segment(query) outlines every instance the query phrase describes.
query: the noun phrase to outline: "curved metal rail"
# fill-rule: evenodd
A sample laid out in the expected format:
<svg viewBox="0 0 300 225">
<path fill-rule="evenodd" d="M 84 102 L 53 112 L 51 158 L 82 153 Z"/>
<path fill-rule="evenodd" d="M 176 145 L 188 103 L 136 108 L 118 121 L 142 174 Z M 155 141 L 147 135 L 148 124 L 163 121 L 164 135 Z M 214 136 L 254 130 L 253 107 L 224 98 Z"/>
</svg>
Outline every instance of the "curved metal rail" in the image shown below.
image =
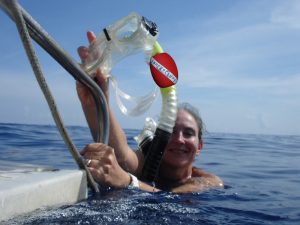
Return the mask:
<svg viewBox="0 0 300 225">
<path fill-rule="evenodd" d="M 25 48 L 27 54 L 39 84 L 46 98 L 53 117 L 58 129 L 70 151 L 73 157 L 76 161 L 79 167 L 86 170 L 89 183 L 95 192 L 99 192 L 99 190 L 89 171 L 83 161 L 71 140 L 64 126 L 56 107 L 54 100 L 42 74 L 40 67 L 32 46 L 29 35 L 61 65 L 78 81 L 87 86 L 93 95 L 97 107 L 98 125 L 99 125 L 97 137 L 95 141 L 101 142 L 106 144 L 108 143 L 109 127 L 109 116 L 107 108 L 107 105 L 104 94 L 97 84 L 84 72 L 75 60 L 67 54 L 33 18 L 18 4 L 16 0 L 0 0 L 0 5 L 9 16 L 16 24 Z"/>
</svg>

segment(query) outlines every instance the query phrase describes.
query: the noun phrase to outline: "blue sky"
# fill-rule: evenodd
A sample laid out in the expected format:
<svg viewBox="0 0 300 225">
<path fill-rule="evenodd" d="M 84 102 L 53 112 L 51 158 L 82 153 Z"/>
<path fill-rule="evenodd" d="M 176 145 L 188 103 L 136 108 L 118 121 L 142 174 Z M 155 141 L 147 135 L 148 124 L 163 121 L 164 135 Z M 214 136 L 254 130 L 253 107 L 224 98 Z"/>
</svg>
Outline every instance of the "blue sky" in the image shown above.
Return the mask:
<svg viewBox="0 0 300 225">
<path fill-rule="evenodd" d="M 20 3 L 64 49 L 79 62 L 76 50 L 78 46 L 87 44 L 85 32 L 92 29 L 97 34 L 106 26 L 134 11 L 156 22 L 160 31 L 158 40 L 164 49 L 175 59 L 179 72 L 177 90 L 179 102 L 188 101 L 198 108 L 209 132 L 251 133 L 262 134 L 300 134 L 300 0 L 266 0 L 238 1 L 234 0 L 186 1 L 128 1 L 95 1 L 53 0 L 49 1 L 27 0 L 20 1 Z M 48 107 L 35 79 L 14 24 L 1 10 L 0 12 L 1 53 L 0 58 L 0 122 L 44 124 L 54 124 Z M 76 94 L 74 79 L 37 45 L 35 46 L 45 77 L 56 100 L 66 125 L 87 125 Z M 113 69 L 112 73 L 117 79 L 121 88 L 127 93 L 135 96 L 144 95 L 153 90 L 154 84 L 148 67 L 145 63 L 142 54 L 127 58 Z M 142 128 L 146 115 L 158 119 L 161 107 L 161 100 L 159 96 L 149 111 L 143 115 L 135 118 L 127 117 L 121 114 L 114 100 L 115 95 L 111 92 L 111 104 L 123 128 Z"/>
</svg>

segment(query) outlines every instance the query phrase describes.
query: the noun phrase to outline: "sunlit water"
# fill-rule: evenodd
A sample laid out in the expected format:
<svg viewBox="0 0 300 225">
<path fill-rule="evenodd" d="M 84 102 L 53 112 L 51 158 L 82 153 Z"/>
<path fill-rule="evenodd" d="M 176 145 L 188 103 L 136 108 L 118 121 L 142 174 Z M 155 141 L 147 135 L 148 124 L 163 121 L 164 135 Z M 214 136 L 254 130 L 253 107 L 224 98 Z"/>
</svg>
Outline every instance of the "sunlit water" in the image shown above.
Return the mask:
<svg viewBox="0 0 300 225">
<path fill-rule="evenodd" d="M 196 166 L 219 175 L 224 181 L 225 189 L 212 190 L 201 193 L 179 195 L 163 192 L 155 194 L 130 190 L 109 190 L 103 191 L 97 196 L 90 192 L 88 199 L 79 203 L 52 209 L 41 209 L 27 215 L 15 218 L 3 224 L 300 224 L 300 136 L 256 135 L 208 133 L 205 137 L 205 143 L 204 148 L 195 163 Z M 45 126 L 10 124 L 0 124 L 0 160 L 4 160 L 50 166 L 57 168 L 77 168 L 73 160 L 65 146 L 55 126 Z M 89 130 L 84 127 L 73 126 L 68 129 L 73 140 L 79 150 L 91 141 Z M 134 149 L 135 145 L 133 138 L 140 131 L 134 130 L 125 130 L 130 144 Z"/>
</svg>

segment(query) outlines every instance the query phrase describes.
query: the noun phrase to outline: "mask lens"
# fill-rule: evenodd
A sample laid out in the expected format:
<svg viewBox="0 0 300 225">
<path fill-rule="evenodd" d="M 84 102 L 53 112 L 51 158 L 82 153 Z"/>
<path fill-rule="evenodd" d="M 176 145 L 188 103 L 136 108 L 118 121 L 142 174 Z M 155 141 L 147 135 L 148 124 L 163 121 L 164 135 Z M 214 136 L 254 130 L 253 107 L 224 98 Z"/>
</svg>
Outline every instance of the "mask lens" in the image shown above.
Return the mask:
<svg viewBox="0 0 300 225">
<path fill-rule="evenodd" d="M 120 28 L 118 30 L 116 33 L 116 36 L 119 41 L 125 41 L 130 39 L 138 29 L 138 19 L 136 18 L 132 18 L 127 22 Z"/>
</svg>

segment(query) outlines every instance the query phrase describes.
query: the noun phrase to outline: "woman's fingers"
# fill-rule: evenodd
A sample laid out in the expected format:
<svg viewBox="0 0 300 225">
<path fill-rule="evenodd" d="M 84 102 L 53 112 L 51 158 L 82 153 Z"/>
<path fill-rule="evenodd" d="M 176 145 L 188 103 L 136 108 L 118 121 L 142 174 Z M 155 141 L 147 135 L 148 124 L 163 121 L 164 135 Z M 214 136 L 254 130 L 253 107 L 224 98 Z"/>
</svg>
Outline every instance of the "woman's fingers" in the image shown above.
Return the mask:
<svg viewBox="0 0 300 225">
<path fill-rule="evenodd" d="M 91 159 L 86 159 L 85 162 L 87 167 L 92 168 L 98 168 L 102 165 L 99 165 L 99 160 Z"/>
<path fill-rule="evenodd" d="M 89 55 L 89 53 L 88 48 L 84 46 L 80 46 L 77 50 L 79 57 L 80 55 L 81 60 L 87 59 Z M 87 36 L 89 43 L 93 42 L 96 38 L 96 37 L 94 33 L 90 31 L 88 31 L 87 34 Z"/>
<path fill-rule="evenodd" d="M 101 184 L 103 184 L 104 176 L 104 174 L 100 172 L 99 173 L 99 168 L 97 169 L 90 167 L 89 168 L 89 172 L 90 170 L 91 174 L 95 180 L 97 182 Z"/>
<path fill-rule="evenodd" d="M 96 38 L 96 35 L 93 33 L 95 32 L 89 31 L 87 32 L 87 36 L 89 43 L 93 42 Z"/>
<path fill-rule="evenodd" d="M 78 54 L 81 59 L 82 60 L 87 59 L 89 54 L 88 49 L 84 46 L 80 46 L 77 50 Z"/>
<path fill-rule="evenodd" d="M 96 162 L 96 160 L 100 162 L 106 162 L 108 157 L 108 154 L 105 152 L 88 152 L 84 154 L 84 158 L 87 159 L 95 160 Z"/>
<path fill-rule="evenodd" d="M 86 146 L 81 153 L 85 159 L 85 162 L 89 170 L 96 181 L 104 185 L 113 187 L 122 188 L 127 187 L 130 182 L 130 178 L 126 171 L 121 168 L 118 163 L 115 156 L 114 149 L 109 146 L 102 143 L 94 143 Z"/>
<path fill-rule="evenodd" d="M 109 98 L 108 81 L 108 76 L 102 73 L 99 67 L 96 72 L 96 74 L 95 79 L 97 83 L 100 87 L 104 94 L 106 98 L 106 101 L 109 102 Z"/>
<path fill-rule="evenodd" d="M 100 83 L 100 85 L 107 82 L 107 76 L 102 73 L 100 69 L 97 69 L 96 74 L 96 78 L 99 85 Z"/>
<path fill-rule="evenodd" d="M 102 143 L 93 143 L 85 146 L 84 149 L 79 153 L 84 156 L 86 157 L 84 158 L 90 158 L 90 156 L 97 156 L 101 157 L 104 154 L 113 154 L 114 150 L 114 149 L 107 145 Z"/>
<path fill-rule="evenodd" d="M 77 50 L 79 57 L 80 55 L 81 60 L 87 59 L 89 55 L 89 53 L 88 48 L 84 46 L 80 46 L 80 48 L 79 46 Z M 95 39 L 96 41 L 96 37 L 94 33 L 90 31 L 88 31 L 87 34 L 87 38 L 89 42 L 90 43 L 94 41 Z"/>
</svg>

